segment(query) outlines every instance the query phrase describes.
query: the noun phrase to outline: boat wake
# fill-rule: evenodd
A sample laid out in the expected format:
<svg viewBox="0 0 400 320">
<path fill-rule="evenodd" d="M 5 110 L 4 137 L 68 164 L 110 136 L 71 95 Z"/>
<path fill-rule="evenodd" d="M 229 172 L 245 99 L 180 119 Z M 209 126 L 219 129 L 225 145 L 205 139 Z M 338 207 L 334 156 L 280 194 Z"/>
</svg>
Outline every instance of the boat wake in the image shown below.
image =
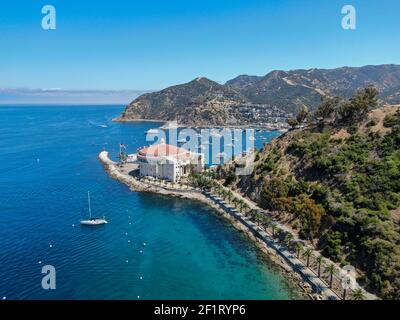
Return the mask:
<svg viewBox="0 0 400 320">
<path fill-rule="evenodd" d="M 98 127 L 104 128 L 108 128 L 108 126 L 104 124 L 99 124 L 90 120 L 88 120 L 88 123 L 93 126 Z"/>
</svg>

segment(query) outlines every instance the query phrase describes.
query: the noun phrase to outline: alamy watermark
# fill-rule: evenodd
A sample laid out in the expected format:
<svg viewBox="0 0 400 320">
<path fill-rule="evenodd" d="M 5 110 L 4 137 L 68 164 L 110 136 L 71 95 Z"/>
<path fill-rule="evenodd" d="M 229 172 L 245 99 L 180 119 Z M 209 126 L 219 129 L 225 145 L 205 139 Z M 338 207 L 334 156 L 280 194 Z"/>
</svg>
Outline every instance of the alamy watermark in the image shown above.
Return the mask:
<svg viewBox="0 0 400 320">
<path fill-rule="evenodd" d="M 342 19 L 342 23 L 341 24 L 343 29 L 348 30 L 356 30 L 356 8 L 352 5 L 346 5 L 342 7 L 341 13 L 344 15 Z"/>
<path fill-rule="evenodd" d="M 42 7 L 41 12 L 41 13 L 45 15 L 42 18 L 41 23 L 42 29 L 47 30 L 55 30 L 56 28 L 56 10 L 54 6 L 52 5 L 46 5 Z"/>
<path fill-rule="evenodd" d="M 217 166 L 229 162 L 234 162 L 236 175 L 251 175 L 254 169 L 255 155 L 255 129 L 205 128 L 197 130 L 190 128 L 184 128 L 178 129 L 176 122 L 173 128 L 165 129 L 149 130 L 146 134 L 146 141 L 152 144 L 157 144 L 162 142 L 166 142 L 170 145 L 176 146 L 184 149 L 194 154 L 199 154 L 205 163 L 211 166 Z"/>
<path fill-rule="evenodd" d="M 44 290 L 55 290 L 56 288 L 56 270 L 54 266 L 50 265 L 46 265 L 42 267 L 41 272 L 43 274 L 45 274 L 46 275 L 42 278 L 41 285 Z"/>
</svg>

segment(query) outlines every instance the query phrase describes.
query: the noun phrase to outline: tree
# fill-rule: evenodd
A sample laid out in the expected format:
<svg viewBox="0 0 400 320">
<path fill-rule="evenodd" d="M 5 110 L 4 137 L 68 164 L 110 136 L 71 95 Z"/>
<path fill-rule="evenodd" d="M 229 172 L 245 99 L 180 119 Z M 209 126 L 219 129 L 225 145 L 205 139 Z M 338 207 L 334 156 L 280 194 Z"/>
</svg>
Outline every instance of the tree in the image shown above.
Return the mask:
<svg viewBox="0 0 400 320">
<path fill-rule="evenodd" d="M 229 190 L 228 193 L 228 200 L 231 202 L 233 202 L 234 198 L 233 192 Z"/>
<path fill-rule="evenodd" d="M 367 115 L 369 111 L 377 106 L 378 102 L 378 90 L 373 86 L 360 90 L 351 98 L 350 98 L 348 102 L 344 103 L 339 110 L 339 112 L 341 119 L 346 121 L 363 120 Z"/>
<path fill-rule="evenodd" d="M 318 277 L 322 276 L 321 275 L 321 267 L 323 260 L 323 258 L 320 254 L 316 259 L 316 260 L 318 267 Z"/>
<path fill-rule="evenodd" d="M 294 237 L 291 233 L 290 233 L 286 234 L 286 235 L 284 240 L 285 244 L 289 246 L 292 241 L 293 241 Z"/>
<path fill-rule="evenodd" d="M 298 113 L 296 117 L 296 122 L 297 120 L 298 124 L 302 124 L 307 118 L 309 115 L 309 111 L 307 107 L 305 106 L 303 106 Z"/>
<path fill-rule="evenodd" d="M 330 264 L 327 268 L 328 273 L 329 271 L 330 277 L 329 287 L 332 288 L 333 282 L 333 276 L 336 272 L 336 266 L 334 264 Z"/>
<path fill-rule="evenodd" d="M 345 300 L 346 300 L 347 294 L 347 289 L 345 288 L 343 288 L 343 292 L 342 299 Z"/>
<path fill-rule="evenodd" d="M 261 213 L 257 212 L 256 212 L 254 216 L 255 222 L 259 225 L 263 220 L 263 215 Z M 257 210 L 252 210 L 255 211 Z"/>
<path fill-rule="evenodd" d="M 301 235 L 306 237 L 311 240 L 314 239 L 318 232 L 321 220 L 321 217 L 325 214 L 325 210 L 322 206 L 317 204 L 314 199 L 305 194 L 302 194 L 296 197 L 295 203 L 292 209 L 294 214 L 301 220 L 302 226 Z"/>
<path fill-rule="evenodd" d="M 359 288 L 352 290 L 352 296 L 354 300 L 364 300 L 365 298 L 365 293 L 363 289 Z"/>
<path fill-rule="evenodd" d="M 265 215 L 262 215 L 262 224 L 264 228 L 268 227 L 272 222 L 272 219 L 269 217 Z"/>
<path fill-rule="evenodd" d="M 300 258 L 300 254 L 304 246 L 302 242 L 296 242 L 296 246 L 295 244 L 297 252 L 297 257 Z"/>
<path fill-rule="evenodd" d="M 240 210 L 241 211 L 242 211 L 244 203 L 243 200 L 239 199 L 237 201 L 238 206 Z"/>
<path fill-rule="evenodd" d="M 304 256 L 306 257 L 306 266 L 309 267 L 310 259 L 312 256 L 313 258 L 313 250 L 311 248 L 307 248 L 304 252 Z"/>
<path fill-rule="evenodd" d="M 296 119 L 292 118 L 288 118 L 287 121 L 288 125 L 293 129 L 298 125 L 298 123 Z"/>
<path fill-rule="evenodd" d="M 276 232 L 278 229 L 277 225 L 273 223 L 272 225 L 271 223 L 271 228 L 273 237 L 275 237 Z"/>
<path fill-rule="evenodd" d="M 265 205 L 269 208 L 274 210 L 281 209 L 281 198 L 286 198 L 289 192 L 289 188 L 287 184 L 279 178 L 273 178 L 263 185 L 262 194 L 262 200 Z"/>
<path fill-rule="evenodd" d="M 250 208 L 248 204 L 243 201 L 243 210 L 245 214 L 249 212 L 248 211 Z"/>
<path fill-rule="evenodd" d="M 339 97 L 329 97 L 324 99 L 318 107 L 315 113 L 315 116 L 323 120 L 327 120 L 332 118 L 336 112 L 338 108 L 339 104 L 341 100 Z"/>
</svg>

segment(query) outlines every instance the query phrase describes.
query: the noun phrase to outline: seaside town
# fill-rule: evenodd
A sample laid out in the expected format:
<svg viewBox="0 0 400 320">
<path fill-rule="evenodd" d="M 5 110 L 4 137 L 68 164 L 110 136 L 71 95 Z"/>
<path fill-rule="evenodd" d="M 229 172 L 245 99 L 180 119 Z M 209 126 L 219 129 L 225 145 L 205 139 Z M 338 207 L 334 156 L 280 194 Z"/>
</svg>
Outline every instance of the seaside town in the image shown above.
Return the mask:
<svg viewBox="0 0 400 320">
<path fill-rule="evenodd" d="M 107 151 L 102 151 L 99 155 L 99 159 L 110 176 L 130 187 L 133 192 L 147 192 L 203 202 L 213 208 L 256 243 L 261 250 L 268 254 L 287 276 L 298 285 L 304 298 L 320 300 L 377 299 L 375 295 L 368 292 L 357 284 L 355 270 L 343 268 L 328 259 L 323 257 L 306 241 L 299 239 L 298 234 L 278 221 L 273 219 L 273 215 L 246 197 L 238 191 L 225 186 L 218 178 L 218 172 L 221 166 L 212 165 L 206 166 L 204 154 L 191 152 L 185 148 L 176 146 L 179 142 L 175 141 L 175 145 L 166 143 L 162 138 L 161 141 L 150 146 L 139 148 L 136 153 L 132 154 L 127 153 L 125 144 L 121 144 L 117 163 L 111 160 Z M 228 166 L 234 163 L 240 163 L 245 166 L 255 159 L 253 154 L 250 158 L 251 153 L 242 151 L 224 164 Z M 146 134 L 153 134 L 159 130 L 177 130 L 175 123 L 168 122 L 158 129 L 150 129 Z"/>
<path fill-rule="evenodd" d="M 275 300 L 278 313 L 299 312 L 297 300 L 306 306 L 335 301 L 335 310 L 343 315 L 342 305 L 374 306 L 384 301 L 400 300 L 400 71 L 398 38 L 400 1 L 363 0 L 345 4 L 338 0 L 310 1 L 235 0 L 141 1 L 54 1 L 46 4 L 33 0 L 1 2 L 0 25 L 4 50 L 0 50 L 0 160 L 0 304 L 15 307 L 17 301 L 130 300 L 128 307 L 146 318 L 218 318 L 247 319 L 271 311 Z"/>
</svg>

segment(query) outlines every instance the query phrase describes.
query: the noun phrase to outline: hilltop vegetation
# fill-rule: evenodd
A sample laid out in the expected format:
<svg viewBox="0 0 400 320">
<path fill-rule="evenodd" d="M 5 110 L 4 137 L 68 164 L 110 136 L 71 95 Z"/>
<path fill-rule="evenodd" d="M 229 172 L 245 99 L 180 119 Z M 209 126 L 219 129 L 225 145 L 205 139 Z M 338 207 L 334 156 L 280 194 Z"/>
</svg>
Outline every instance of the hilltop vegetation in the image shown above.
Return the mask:
<svg viewBox="0 0 400 320">
<path fill-rule="evenodd" d="M 400 106 L 376 108 L 378 100 L 376 89 L 370 87 L 358 92 L 348 100 L 336 98 L 326 98 L 313 115 L 304 108 L 296 119 L 292 119 L 293 128 L 304 123 L 306 128 L 292 130 L 264 147 L 256 156 L 255 170 L 251 176 L 243 177 L 232 177 L 233 165 L 225 167 L 221 174 L 226 183 L 246 194 L 261 206 L 272 211 L 276 218 L 286 223 L 299 233 L 299 236 L 312 242 L 326 256 L 344 265 L 349 263 L 359 269 L 362 275 L 360 281 L 368 288 L 384 298 L 400 299 L 400 236 L 399 231 L 400 209 Z"/>
</svg>

